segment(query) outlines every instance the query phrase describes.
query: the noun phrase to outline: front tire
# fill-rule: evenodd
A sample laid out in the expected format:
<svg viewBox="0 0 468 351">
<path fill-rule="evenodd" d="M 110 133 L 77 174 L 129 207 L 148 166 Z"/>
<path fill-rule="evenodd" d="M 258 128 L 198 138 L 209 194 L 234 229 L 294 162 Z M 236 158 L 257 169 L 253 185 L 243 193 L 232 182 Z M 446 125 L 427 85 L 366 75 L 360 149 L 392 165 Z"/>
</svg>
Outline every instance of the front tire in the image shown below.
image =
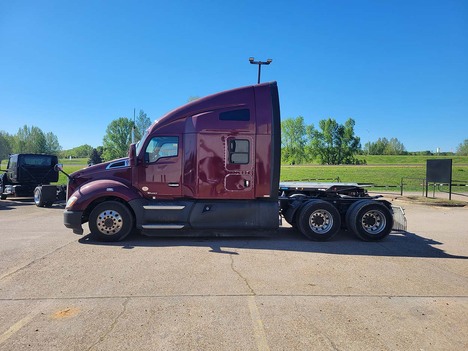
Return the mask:
<svg viewBox="0 0 468 351">
<path fill-rule="evenodd" d="M 354 232 L 357 237 L 364 241 L 379 241 L 389 235 L 393 227 L 393 216 L 391 210 L 383 204 L 379 202 L 370 200 L 362 200 L 353 204 L 347 211 L 346 218 L 347 227 Z"/>
<path fill-rule="evenodd" d="M 337 209 L 330 203 L 320 200 L 312 200 L 303 205 L 298 215 L 297 222 L 298 228 L 303 235 L 310 239 L 318 241 L 325 241 L 329 240 L 338 233 L 341 227 L 341 217 Z"/>
<path fill-rule="evenodd" d="M 116 201 L 107 201 L 97 205 L 91 212 L 89 216 L 89 228 L 93 237 L 100 241 L 118 241 L 122 240 L 130 234 L 134 227 L 134 218 L 132 213 L 128 208 L 128 207 L 121 203 Z"/>
</svg>

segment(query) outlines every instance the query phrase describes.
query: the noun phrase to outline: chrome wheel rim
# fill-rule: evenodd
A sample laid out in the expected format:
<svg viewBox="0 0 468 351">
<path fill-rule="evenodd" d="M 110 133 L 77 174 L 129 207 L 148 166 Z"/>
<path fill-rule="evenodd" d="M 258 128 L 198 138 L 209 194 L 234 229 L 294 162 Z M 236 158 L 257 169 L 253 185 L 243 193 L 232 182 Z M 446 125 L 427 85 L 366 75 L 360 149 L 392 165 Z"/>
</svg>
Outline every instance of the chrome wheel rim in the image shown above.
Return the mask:
<svg viewBox="0 0 468 351">
<path fill-rule="evenodd" d="M 102 234 L 107 235 L 113 235 L 118 233 L 122 229 L 123 225 L 123 220 L 121 216 L 117 211 L 113 210 L 106 210 L 97 215 L 96 225 L 98 229 Z"/>
<path fill-rule="evenodd" d="M 310 215 L 309 220 L 309 226 L 311 230 L 318 234 L 326 234 L 333 226 L 334 221 L 331 213 L 325 210 L 316 210 Z"/>
<path fill-rule="evenodd" d="M 381 211 L 377 210 L 373 210 L 365 213 L 362 218 L 361 223 L 363 229 L 368 233 L 373 235 L 381 233 L 386 227 L 386 217 Z"/>
<path fill-rule="evenodd" d="M 39 191 L 34 191 L 34 201 L 36 205 L 39 204 L 40 199 L 39 195 Z"/>
</svg>

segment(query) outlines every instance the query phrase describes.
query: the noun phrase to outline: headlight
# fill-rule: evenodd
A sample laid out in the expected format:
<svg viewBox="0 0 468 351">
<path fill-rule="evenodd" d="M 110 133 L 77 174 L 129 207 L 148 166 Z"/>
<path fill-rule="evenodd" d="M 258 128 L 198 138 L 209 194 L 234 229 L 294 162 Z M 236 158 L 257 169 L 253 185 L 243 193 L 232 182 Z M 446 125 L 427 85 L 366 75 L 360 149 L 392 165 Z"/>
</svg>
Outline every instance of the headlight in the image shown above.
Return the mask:
<svg viewBox="0 0 468 351">
<path fill-rule="evenodd" d="M 66 204 L 66 207 L 65 208 L 67 209 L 73 206 L 74 204 L 78 199 L 76 196 L 71 196 L 68 200 Z"/>
</svg>

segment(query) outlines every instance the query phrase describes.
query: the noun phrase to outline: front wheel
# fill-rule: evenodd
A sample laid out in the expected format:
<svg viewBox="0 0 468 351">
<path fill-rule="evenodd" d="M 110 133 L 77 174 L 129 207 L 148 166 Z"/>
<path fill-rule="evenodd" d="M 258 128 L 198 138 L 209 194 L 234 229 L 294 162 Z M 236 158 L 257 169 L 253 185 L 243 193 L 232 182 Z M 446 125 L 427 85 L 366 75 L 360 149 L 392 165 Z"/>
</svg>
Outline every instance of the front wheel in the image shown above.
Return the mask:
<svg viewBox="0 0 468 351">
<path fill-rule="evenodd" d="M 134 219 L 130 210 L 122 203 L 115 201 L 107 201 L 97 205 L 91 212 L 89 216 L 89 228 L 93 237 L 101 241 L 118 241 L 122 240 L 132 232 L 134 225 Z"/>
<path fill-rule="evenodd" d="M 330 203 L 320 200 L 314 200 L 306 203 L 300 210 L 297 220 L 297 224 L 300 232 L 310 239 L 320 241 L 325 241 L 330 239 L 339 232 L 341 225 L 341 217 L 337 209 Z"/>
<path fill-rule="evenodd" d="M 346 216 L 347 227 L 353 231 L 356 235 L 356 236 L 365 241 L 377 241 L 382 239 L 389 235 L 393 227 L 393 216 L 391 210 L 383 204 L 376 201 L 368 200 L 362 200 L 353 204 L 348 210 Z"/>
</svg>

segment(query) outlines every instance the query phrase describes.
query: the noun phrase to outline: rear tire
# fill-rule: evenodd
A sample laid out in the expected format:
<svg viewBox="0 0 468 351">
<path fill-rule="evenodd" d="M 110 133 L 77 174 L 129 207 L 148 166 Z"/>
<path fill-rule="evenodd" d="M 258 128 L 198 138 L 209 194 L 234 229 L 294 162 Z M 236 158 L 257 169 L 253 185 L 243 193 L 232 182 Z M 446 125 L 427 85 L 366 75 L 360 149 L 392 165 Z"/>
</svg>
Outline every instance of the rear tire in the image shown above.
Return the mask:
<svg viewBox="0 0 468 351">
<path fill-rule="evenodd" d="M 7 195 L 3 194 L 4 192 L 5 186 L 4 186 L 6 182 L 6 174 L 2 174 L 4 175 L 0 176 L 0 200 L 5 200 L 7 197 Z"/>
<path fill-rule="evenodd" d="M 301 203 L 299 199 L 307 197 L 305 196 L 307 195 L 300 193 L 294 193 L 290 195 L 289 194 L 288 198 L 293 200 L 294 199 L 298 199 L 293 202 L 292 206 L 290 206 L 290 210 L 294 210 L 294 213 L 291 218 L 287 219 L 288 216 L 284 217 L 287 223 L 290 224 L 293 229 L 298 230 L 297 220 L 298 215 L 296 214 L 300 211 L 295 210 L 299 207 L 300 207 Z M 296 205 L 296 201 L 300 204 Z"/>
<path fill-rule="evenodd" d="M 42 190 L 40 187 L 36 187 L 34 190 L 34 201 L 37 207 L 42 207 L 46 206 L 46 204 L 43 198 Z"/>
<path fill-rule="evenodd" d="M 122 203 L 115 201 L 107 201 L 97 205 L 91 212 L 89 216 L 89 228 L 93 237 L 100 241 L 118 241 L 122 240 L 130 234 L 134 227 L 134 220 L 132 212 Z"/>
<path fill-rule="evenodd" d="M 353 204 L 347 211 L 346 218 L 347 227 L 359 238 L 364 241 L 379 241 L 389 235 L 393 227 L 393 216 L 391 210 L 381 203 L 376 201 L 368 200 L 362 200 Z"/>
<path fill-rule="evenodd" d="M 37 207 L 50 207 L 53 205 L 54 201 L 55 200 L 51 199 L 51 195 L 49 189 L 41 186 L 39 186 L 34 189 L 34 201 Z"/>
<path fill-rule="evenodd" d="M 297 218 L 297 226 L 301 233 L 310 239 L 318 241 L 325 241 L 329 240 L 338 233 L 341 227 L 341 217 L 337 209 L 330 203 L 320 200 L 312 200 L 303 205 L 303 206 L 299 211 Z"/>
</svg>

